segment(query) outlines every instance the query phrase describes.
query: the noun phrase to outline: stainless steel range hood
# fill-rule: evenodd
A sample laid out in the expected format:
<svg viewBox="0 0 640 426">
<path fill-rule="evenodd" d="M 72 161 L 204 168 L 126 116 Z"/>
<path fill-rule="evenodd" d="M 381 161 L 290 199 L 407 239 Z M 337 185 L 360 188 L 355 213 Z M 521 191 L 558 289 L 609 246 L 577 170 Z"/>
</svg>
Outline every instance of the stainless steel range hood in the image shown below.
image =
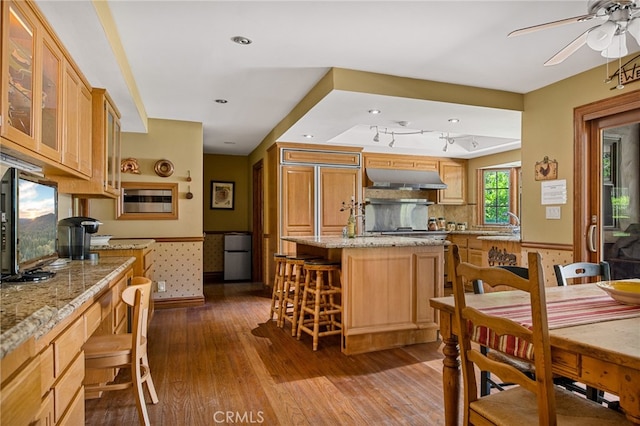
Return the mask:
<svg viewBox="0 0 640 426">
<path fill-rule="evenodd" d="M 389 169 L 367 168 L 366 171 L 368 177 L 373 183 L 372 188 L 383 189 L 446 189 L 447 185 L 441 181 L 439 174 L 435 171 L 423 171 L 403 170 Z"/>
</svg>

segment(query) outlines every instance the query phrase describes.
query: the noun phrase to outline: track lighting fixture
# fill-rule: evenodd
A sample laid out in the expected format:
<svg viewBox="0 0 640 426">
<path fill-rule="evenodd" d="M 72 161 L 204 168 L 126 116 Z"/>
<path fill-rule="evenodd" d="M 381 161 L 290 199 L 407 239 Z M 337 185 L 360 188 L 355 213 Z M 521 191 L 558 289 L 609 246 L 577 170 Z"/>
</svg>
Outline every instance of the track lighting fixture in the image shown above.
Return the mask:
<svg viewBox="0 0 640 426">
<path fill-rule="evenodd" d="M 472 136 L 472 140 L 471 143 L 473 148 L 477 148 L 478 147 L 478 143 L 475 139 L 475 135 L 473 138 Z"/>
<path fill-rule="evenodd" d="M 384 127 L 384 131 L 377 126 L 373 125 L 369 129 L 375 129 L 375 134 L 373 138 L 373 142 L 380 142 L 380 134 L 391 135 L 392 139 L 388 146 L 393 147 L 395 144 L 395 135 L 415 135 L 427 133 L 432 132 L 432 130 L 423 130 L 400 132 L 387 130 L 389 129 Z M 397 122 L 401 125 L 404 123 L 406 124 L 408 122 Z"/>
</svg>

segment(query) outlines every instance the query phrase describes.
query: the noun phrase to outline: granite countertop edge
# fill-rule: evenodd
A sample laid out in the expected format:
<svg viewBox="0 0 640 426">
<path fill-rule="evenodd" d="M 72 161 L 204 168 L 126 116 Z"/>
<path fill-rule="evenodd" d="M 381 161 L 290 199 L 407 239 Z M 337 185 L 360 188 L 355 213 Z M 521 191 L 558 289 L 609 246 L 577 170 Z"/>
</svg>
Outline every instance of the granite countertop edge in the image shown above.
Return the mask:
<svg viewBox="0 0 640 426">
<path fill-rule="evenodd" d="M 37 310 L 27 318 L 21 321 L 11 328 L 3 332 L 0 336 L 0 360 L 8 354 L 30 338 L 33 337 L 37 340 L 53 329 L 58 324 L 71 315 L 82 305 L 98 294 L 115 278 L 122 272 L 135 262 L 135 257 L 130 257 L 118 267 L 97 282 L 68 303 L 59 309 L 46 305 Z"/>
<path fill-rule="evenodd" d="M 126 250 L 145 249 L 151 246 L 156 241 L 153 239 L 112 239 L 105 245 L 91 245 L 90 250 L 94 251 L 105 250 Z"/>
<path fill-rule="evenodd" d="M 493 241 L 514 242 L 521 242 L 521 236 L 516 234 L 512 235 L 498 235 L 480 236 L 476 238 L 479 240 Z"/>
<path fill-rule="evenodd" d="M 288 241 L 306 245 L 329 249 L 336 248 L 368 248 L 391 247 L 408 247 L 431 246 L 442 246 L 451 244 L 447 240 L 441 240 L 409 237 L 387 236 L 358 236 L 354 238 L 344 238 L 340 236 L 323 236 L 293 237 L 285 236 L 281 239 Z"/>
</svg>

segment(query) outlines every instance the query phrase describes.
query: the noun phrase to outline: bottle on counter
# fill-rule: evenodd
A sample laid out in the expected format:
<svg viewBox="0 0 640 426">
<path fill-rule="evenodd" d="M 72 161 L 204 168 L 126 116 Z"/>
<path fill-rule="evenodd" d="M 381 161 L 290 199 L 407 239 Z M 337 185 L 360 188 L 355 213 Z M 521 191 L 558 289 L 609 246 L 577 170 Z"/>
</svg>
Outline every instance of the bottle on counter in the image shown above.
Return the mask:
<svg viewBox="0 0 640 426">
<path fill-rule="evenodd" d="M 352 210 L 351 209 L 350 215 L 347 222 L 347 234 L 348 238 L 355 238 L 356 234 L 356 220 Z"/>
<path fill-rule="evenodd" d="M 456 229 L 456 222 L 455 222 L 452 221 L 447 223 L 447 230 L 450 231 L 455 231 Z"/>
<path fill-rule="evenodd" d="M 438 231 L 439 230 L 446 230 L 446 221 L 444 217 L 439 217 L 437 220 Z"/>
<path fill-rule="evenodd" d="M 428 221 L 427 229 L 430 231 L 436 231 L 438 230 L 438 226 L 435 217 L 431 217 Z"/>
</svg>

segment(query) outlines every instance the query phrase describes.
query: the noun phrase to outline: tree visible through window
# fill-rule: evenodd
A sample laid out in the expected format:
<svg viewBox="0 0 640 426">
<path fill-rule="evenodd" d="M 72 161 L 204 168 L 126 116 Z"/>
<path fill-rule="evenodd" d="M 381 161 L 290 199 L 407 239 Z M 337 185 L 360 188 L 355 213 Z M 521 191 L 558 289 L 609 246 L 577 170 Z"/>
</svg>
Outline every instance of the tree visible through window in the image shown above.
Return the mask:
<svg viewBox="0 0 640 426">
<path fill-rule="evenodd" d="M 488 169 L 483 171 L 484 209 L 484 224 L 508 224 L 510 220 L 506 212 L 510 211 L 510 170 L 494 169 Z"/>
</svg>

